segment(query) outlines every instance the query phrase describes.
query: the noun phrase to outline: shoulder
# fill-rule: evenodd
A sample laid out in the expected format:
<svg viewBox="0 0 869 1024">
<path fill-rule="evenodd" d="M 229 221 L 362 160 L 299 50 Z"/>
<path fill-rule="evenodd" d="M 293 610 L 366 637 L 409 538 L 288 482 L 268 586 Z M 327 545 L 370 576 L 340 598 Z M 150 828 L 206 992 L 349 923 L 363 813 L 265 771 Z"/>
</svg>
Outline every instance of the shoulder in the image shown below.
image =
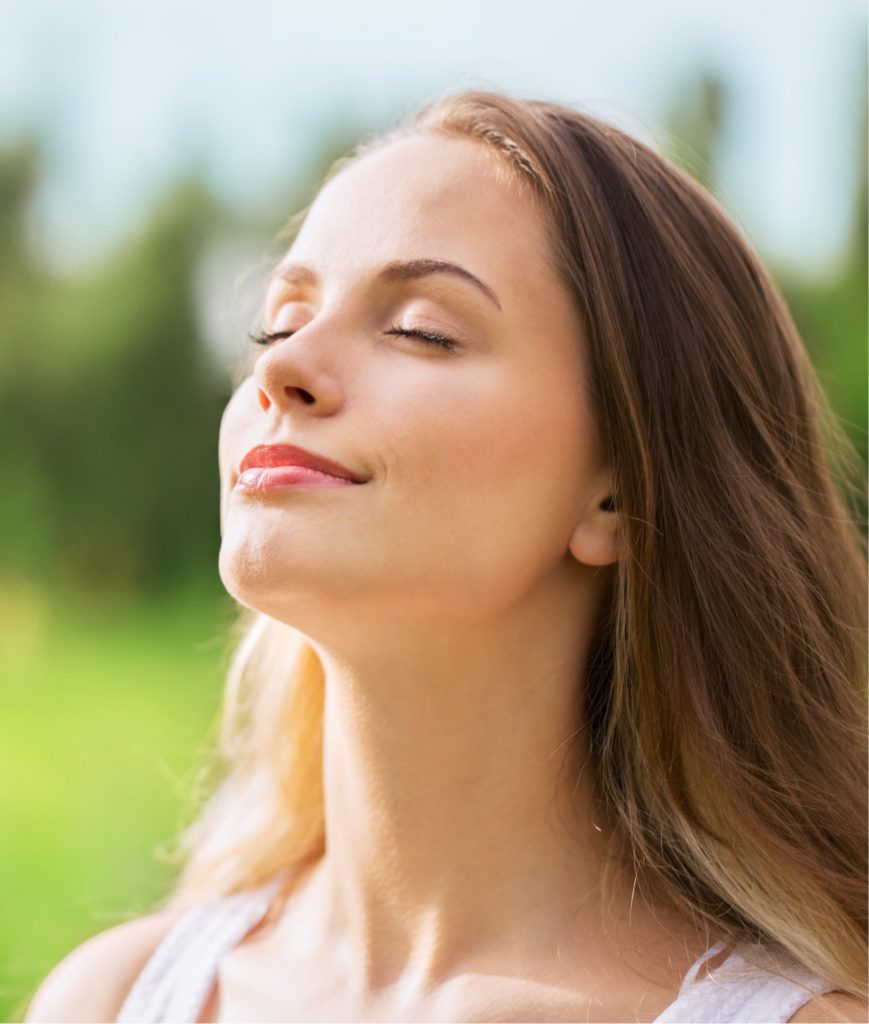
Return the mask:
<svg viewBox="0 0 869 1024">
<path fill-rule="evenodd" d="M 106 1021 L 115 1020 L 130 988 L 151 955 L 180 915 L 177 911 L 162 911 L 121 924 L 96 935 L 73 950 L 53 969 L 40 986 L 29 1007 L 25 1022 L 64 1022 Z"/>
<path fill-rule="evenodd" d="M 836 992 L 821 998 L 813 999 L 802 1007 L 796 1014 L 789 1019 L 789 1024 L 840 1024 L 840 1022 L 855 1022 L 863 1024 L 869 1019 L 869 1003 L 858 998 L 844 993 Z"/>
</svg>

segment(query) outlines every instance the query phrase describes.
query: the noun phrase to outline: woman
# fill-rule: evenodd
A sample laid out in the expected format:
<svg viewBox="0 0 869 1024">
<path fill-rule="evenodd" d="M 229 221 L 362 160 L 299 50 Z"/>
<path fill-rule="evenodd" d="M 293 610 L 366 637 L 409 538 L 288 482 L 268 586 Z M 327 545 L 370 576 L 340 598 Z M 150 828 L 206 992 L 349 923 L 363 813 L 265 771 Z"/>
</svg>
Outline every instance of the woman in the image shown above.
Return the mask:
<svg viewBox="0 0 869 1024">
<path fill-rule="evenodd" d="M 269 282 L 253 366 L 230 400 L 221 425 L 221 579 L 246 616 L 229 679 L 225 779 L 187 837 L 187 860 L 176 890 L 162 911 L 96 936 L 55 969 L 32 1004 L 29 1020 L 544 1020 L 548 1021 L 861 1020 L 867 1018 L 864 634 L 864 545 L 827 450 L 847 452 L 786 309 L 755 257 L 718 206 L 688 177 L 625 133 L 563 106 L 479 90 L 445 96 L 334 167 Z"/>
</svg>

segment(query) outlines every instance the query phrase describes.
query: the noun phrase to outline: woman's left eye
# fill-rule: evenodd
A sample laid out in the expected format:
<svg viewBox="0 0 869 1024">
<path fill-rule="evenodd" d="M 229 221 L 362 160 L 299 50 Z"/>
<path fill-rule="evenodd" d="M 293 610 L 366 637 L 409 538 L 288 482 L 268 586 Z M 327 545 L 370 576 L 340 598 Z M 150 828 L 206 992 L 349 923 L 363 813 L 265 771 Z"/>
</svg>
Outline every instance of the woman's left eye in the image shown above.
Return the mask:
<svg viewBox="0 0 869 1024">
<path fill-rule="evenodd" d="M 415 329 L 407 329 L 394 325 L 385 333 L 405 337 L 416 337 L 430 344 L 438 345 L 448 351 L 453 352 L 457 349 L 457 343 L 452 339 L 440 332 Z"/>
</svg>

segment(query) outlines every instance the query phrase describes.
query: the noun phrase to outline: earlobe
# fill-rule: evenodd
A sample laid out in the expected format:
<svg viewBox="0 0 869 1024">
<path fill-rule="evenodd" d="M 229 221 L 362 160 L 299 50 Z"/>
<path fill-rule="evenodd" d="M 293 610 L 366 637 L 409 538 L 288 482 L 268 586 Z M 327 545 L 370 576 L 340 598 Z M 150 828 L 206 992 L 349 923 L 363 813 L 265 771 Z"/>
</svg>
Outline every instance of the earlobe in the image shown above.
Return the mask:
<svg viewBox="0 0 869 1024">
<path fill-rule="evenodd" d="M 608 565 L 618 561 L 618 520 L 612 495 L 607 495 L 604 499 L 594 505 L 574 530 L 569 543 L 569 550 L 576 560 L 582 564 L 598 566 Z"/>
</svg>

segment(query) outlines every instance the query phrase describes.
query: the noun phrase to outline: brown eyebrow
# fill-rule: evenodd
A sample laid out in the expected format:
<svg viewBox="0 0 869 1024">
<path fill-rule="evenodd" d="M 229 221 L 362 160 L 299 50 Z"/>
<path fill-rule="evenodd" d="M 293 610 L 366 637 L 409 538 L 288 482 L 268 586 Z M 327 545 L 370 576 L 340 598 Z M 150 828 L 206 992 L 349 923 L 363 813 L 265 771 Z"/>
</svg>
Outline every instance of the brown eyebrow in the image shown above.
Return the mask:
<svg viewBox="0 0 869 1024">
<path fill-rule="evenodd" d="M 501 310 L 501 304 L 494 290 L 479 278 L 460 265 L 438 259 L 420 258 L 406 261 L 398 260 L 385 265 L 374 276 L 376 280 L 392 282 L 414 280 L 435 273 L 448 273 L 470 282 L 481 291 Z M 319 279 L 315 271 L 309 266 L 298 263 L 285 263 L 279 265 L 269 277 L 269 282 L 279 279 L 302 286 L 317 286 Z"/>
</svg>

